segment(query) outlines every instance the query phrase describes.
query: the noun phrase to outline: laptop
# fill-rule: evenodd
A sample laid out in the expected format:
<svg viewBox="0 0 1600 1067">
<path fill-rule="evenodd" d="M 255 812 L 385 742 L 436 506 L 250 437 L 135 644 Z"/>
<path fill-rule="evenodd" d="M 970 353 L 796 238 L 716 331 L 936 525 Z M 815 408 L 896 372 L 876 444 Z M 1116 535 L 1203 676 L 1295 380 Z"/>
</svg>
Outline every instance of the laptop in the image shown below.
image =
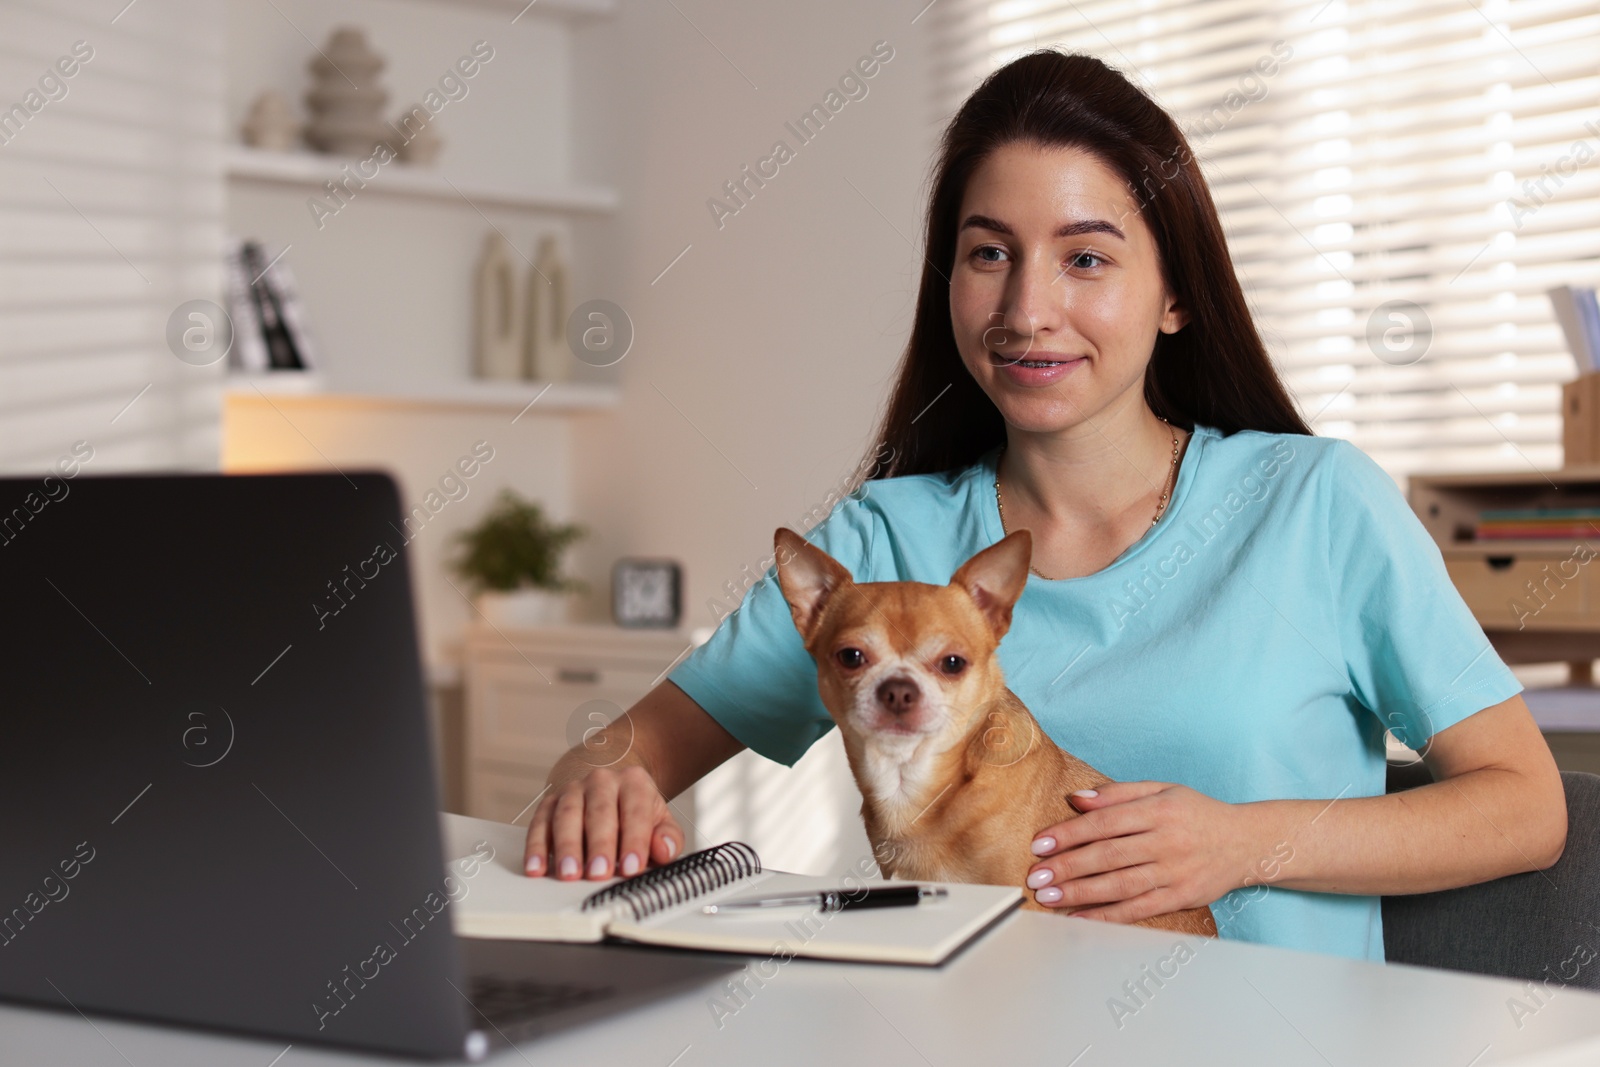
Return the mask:
<svg viewBox="0 0 1600 1067">
<path fill-rule="evenodd" d="M 0 999 L 421 1057 L 480 1059 L 492 1049 L 722 978 L 737 969 L 730 958 L 632 947 L 472 941 L 453 936 L 445 862 L 402 508 L 395 483 L 385 473 L 0 478 L 0 601 L 9 617 L 0 650 L 5 690 L 0 781 Z"/>
</svg>

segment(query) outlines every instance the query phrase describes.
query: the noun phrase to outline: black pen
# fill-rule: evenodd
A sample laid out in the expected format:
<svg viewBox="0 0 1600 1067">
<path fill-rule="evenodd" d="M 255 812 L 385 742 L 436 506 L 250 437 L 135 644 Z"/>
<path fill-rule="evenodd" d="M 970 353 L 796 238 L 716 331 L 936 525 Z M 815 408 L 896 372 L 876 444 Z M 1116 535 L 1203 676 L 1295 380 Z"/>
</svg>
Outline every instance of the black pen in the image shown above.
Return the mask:
<svg viewBox="0 0 1600 1067">
<path fill-rule="evenodd" d="M 870 888 L 865 890 L 830 890 L 821 892 L 739 900 L 704 906 L 702 912 L 709 915 L 757 909 L 792 907 L 805 907 L 827 912 L 836 912 L 848 908 L 853 909 L 910 906 L 918 905 L 925 900 L 943 899 L 948 896 L 948 889 L 938 886 L 906 885 Z"/>
</svg>

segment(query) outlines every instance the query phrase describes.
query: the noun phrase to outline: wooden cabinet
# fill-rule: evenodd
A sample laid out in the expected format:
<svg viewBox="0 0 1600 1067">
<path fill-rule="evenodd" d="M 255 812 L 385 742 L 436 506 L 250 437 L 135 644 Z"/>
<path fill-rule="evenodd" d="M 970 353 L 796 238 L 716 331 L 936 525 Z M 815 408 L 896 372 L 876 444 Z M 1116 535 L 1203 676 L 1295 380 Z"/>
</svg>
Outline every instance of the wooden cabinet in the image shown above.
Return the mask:
<svg viewBox="0 0 1600 1067">
<path fill-rule="evenodd" d="M 1589 617 L 1588 575 L 1570 552 L 1556 553 L 1521 551 L 1499 554 L 1446 557 L 1445 564 L 1452 580 L 1485 629 L 1583 629 Z"/>
<path fill-rule="evenodd" d="M 1600 531 L 1585 539 L 1476 540 L 1475 525 L 1483 509 L 1600 507 L 1600 465 L 1575 465 L 1556 470 L 1411 475 L 1409 485 L 1409 503 L 1439 546 L 1451 578 L 1501 656 L 1509 663 L 1569 661 L 1574 681 L 1590 681 L 1592 660 L 1600 657 L 1600 583 L 1593 561 L 1600 555 Z"/>
<path fill-rule="evenodd" d="M 666 674 L 693 647 L 687 632 L 630 630 L 605 625 L 578 625 L 522 630 L 496 629 L 479 623 L 468 629 L 464 650 L 466 716 L 464 745 L 467 813 L 477 817 L 527 824 L 535 798 L 544 790 L 547 774 L 562 754 L 623 713 Z M 606 765 L 620 759 L 626 748 L 608 750 L 597 746 L 590 749 L 595 765 Z M 674 801 L 682 822 L 693 823 L 692 794 Z"/>
</svg>

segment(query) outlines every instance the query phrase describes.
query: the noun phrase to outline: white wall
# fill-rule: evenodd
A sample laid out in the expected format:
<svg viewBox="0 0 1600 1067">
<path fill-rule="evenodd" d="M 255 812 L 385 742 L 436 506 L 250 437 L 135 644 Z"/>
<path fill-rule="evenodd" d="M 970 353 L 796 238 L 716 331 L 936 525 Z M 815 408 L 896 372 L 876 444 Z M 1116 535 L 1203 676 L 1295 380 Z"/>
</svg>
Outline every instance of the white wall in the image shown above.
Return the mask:
<svg viewBox="0 0 1600 1067">
<path fill-rule="evenodd" d="M 619 415 L 575 427 L 574 511 L 603 533 L 584 556 L 596 573 L 618 554 L 667 555 L 685 563 L 690 623 L 712 623 L 708 600 L 771 553 L 774 527 L 794 523 L 848 474 L 866 450 L 893 366 L 908 334 L 919 265 L 921 188 L 936 139 L 922 26 L 910 23 L 923 4 L 885 0 L 833 0 L 787 5 L 624 0 L 621 18 L 582 33 L 576 70 L 575 174 L 618 182 L 624 205 L 604 255 L 615 301 L 628 310 L 637 331 L 633 350 L 619 366 L 625 394 Z M 780 869 L 839 870 L 868 852 L 856 813 L 860 798 L 848 777 L 835 733 L 791 772 L 746 753 L 707 783 L 698 803 L 705 838 L 744 837 Z M 889 41 L 895 56 L 869 83 L 867 97 L 849 103 L 805 146 L 783 127 L 813 106 L 879 39 Z M 753 167 L 781 137 L 796 156 L 720 230 L 705 203 L 747 163 Z M 662 278 L 654 281 L 687 244 L 693 247 Z"/>
<path fill-rule="evenodd" d="M 679 3 L 628 0 L 619 19 L 583 33 L 577 70 L 576 173 L 614 176 L 624 201 L 605 258 L 613 299 L 627 309 L 637 330 L 633 350 L 619 366 L 625 397 L 618 418 L 588 422 L 577 430 L 576 508 L 607 533 L 596 554 L 666 553 L 686 563 L 691 622 L 715 621 L 707 601 L 742 569 L 770 555 L 774 527 L 795 522 L 847 474 L 865 452 L 891 373 L 908 333 L 919 267 L 921 188 L 935 143 L 921 27 L 909 24 L 920 5 L 884 0 L 839 0 L 786 6 Z M 870 82 L 867 98 L 847 104 L 814 141 L 803 146 L 783 126 L 814 105 L 878 40 L 888 40 L 896 55 Z M 705 203 L 746 164 L 755 165 L 780 137 L 796 147 L 796 157 L 719 230 Z M 691 249 L 657 282 L 657 275 L 688 245 Z"/>
</svg>

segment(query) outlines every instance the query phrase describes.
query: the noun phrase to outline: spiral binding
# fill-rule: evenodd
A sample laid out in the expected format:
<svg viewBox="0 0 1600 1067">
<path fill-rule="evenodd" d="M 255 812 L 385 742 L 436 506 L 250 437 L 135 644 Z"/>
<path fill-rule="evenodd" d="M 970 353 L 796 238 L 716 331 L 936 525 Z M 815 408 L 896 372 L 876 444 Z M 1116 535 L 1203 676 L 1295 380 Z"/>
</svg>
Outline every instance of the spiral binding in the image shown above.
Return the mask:
<svg viewBox="0 0 1600 1067">
<path fill-rule="evenodd" d="M 752 847 L 740 841 L 732 841 L 694 853 L 598 891 L 585 898 L 579 909 L 587 911 L 616 901 L 628 906 L 636 922 L 669 908 L 762 871 L 760 858 Z"/>
</svg>

